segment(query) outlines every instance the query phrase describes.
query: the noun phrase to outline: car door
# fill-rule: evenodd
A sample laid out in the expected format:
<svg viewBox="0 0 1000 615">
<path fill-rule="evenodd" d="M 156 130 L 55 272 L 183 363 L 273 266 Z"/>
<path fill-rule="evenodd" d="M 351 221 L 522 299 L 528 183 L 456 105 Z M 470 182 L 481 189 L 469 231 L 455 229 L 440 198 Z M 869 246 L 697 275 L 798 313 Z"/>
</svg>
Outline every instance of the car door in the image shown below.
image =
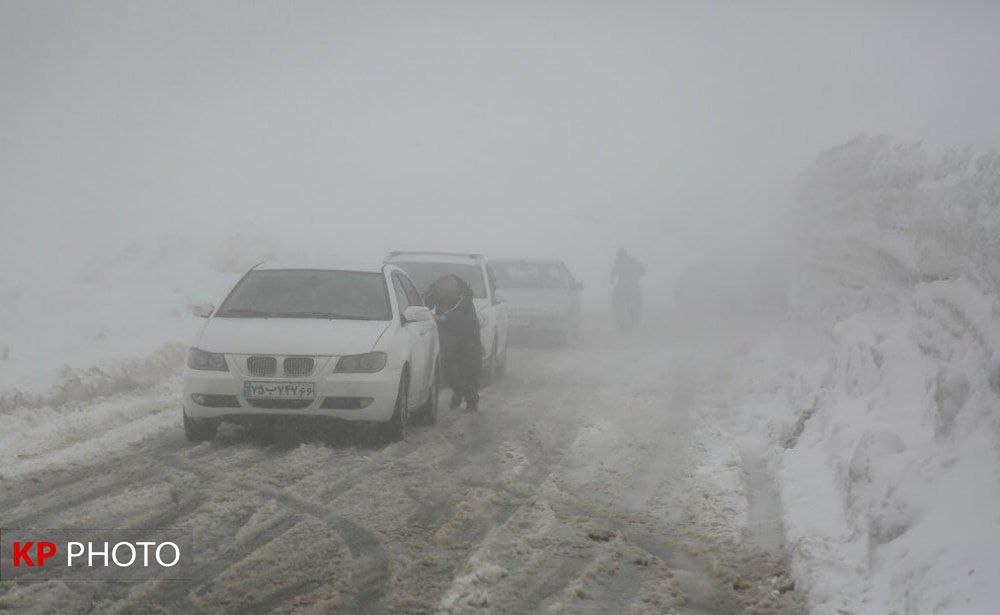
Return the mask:
<svg viewBox="0 0 1000 615">
<path fill-rule="evenodd" d="M 489 297 L 490 318 L 492 325 L 492 340 L 495 340 L 494 357 L 499 359 L 506 348 L 509 325 L 509 307 L 498 294 L 492 269 L 488 265 L 484 265 L 484 274 Z"/>
<path fill-rule="evenodd" d="M 485 267 L 480 262 L 477 266 L 482 277 L 482 287 L 485 291 L 485 296 L 481 298 L 477 297 L 474 302 L 480 327 L 480 332 L 483 354 L 483 369 L 488 370 L 492 367 L 489 362 L 493 356 L 495 335 L 495 310 L 493 304 L 494 294 L 489 282 Z"/>
<path fill-rule="evenodd" d="M 407 322 L 405 320 L 400 323 L 409 346 L 410 366 L 410 398 L 412 406 L 424 399 L 428 392 L 426 384 L 427 378 L 426 352 L 425 347 L 430 342 L 424 322 Z M 411 304 L 404 287 L 403 276 L 394 271 L 391 277 L 401 319 L 404 312 Z"/>
<path fill-rule="evenodd" d="M 420 350 L 423 354 L 423 363 L 425 367 L 426 381 L 426 386 L 429 391 L 432 384 L 438 351 L 437 325 L 434 320 L 411 323 L 419 326 L 422 347 Z M 427 306 L 416 287 L 407 276 L 401 275 L 400 281 L 410 305 Z"/>
</svg>

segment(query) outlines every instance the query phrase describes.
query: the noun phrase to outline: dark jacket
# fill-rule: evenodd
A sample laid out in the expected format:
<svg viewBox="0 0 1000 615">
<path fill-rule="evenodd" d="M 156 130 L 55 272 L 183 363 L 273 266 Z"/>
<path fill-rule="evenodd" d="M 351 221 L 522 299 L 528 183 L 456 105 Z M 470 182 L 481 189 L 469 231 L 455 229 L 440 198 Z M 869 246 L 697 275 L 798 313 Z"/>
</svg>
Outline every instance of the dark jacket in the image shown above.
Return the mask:
<svg viewBox="0 0 1000 615">
<path fill-rule="evenodd" d="M 442 305 L 436 292 L 432 289 L 428 296 L 428 303 L 435 306 L 435 313 L 439 316 L 438 323 L 442 359 L 447 380 L 453 386 L 464 385 L 478 388 L 482 359 L 482 347 L 479 320 L 473 301 L 473 294 L 470 287 L 459 279 L 459 296 L 456 304 L 449 306 Z"/>
</svg>

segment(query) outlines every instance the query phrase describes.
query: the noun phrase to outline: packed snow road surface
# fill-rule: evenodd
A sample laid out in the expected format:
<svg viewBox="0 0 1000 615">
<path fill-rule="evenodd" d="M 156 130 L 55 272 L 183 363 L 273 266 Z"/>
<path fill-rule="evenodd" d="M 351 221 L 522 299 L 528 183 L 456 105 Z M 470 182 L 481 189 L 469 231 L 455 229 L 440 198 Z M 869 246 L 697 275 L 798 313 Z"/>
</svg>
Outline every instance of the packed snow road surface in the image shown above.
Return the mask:
<svg viewBox="0 0 1000 615">
<path fill-rule="evenodd" d="M 594 335 L 570 349 L 512 348 L 507 378 L 484 391 L 480 412 L 448 411 L 444 394 L 437 426 L 412 428 L 405 441 L 375 450 L 338 435 L 269 434 L 225 426 L 213 442 L 193 446 L 185 442 L 175 401 L 162 390 L 116 401 L 115 423 L 107 428 L 52 434 L 36 454 L 20 453 L 0 480 L 0 518 L 6 527 L 188 528 L 196 541 L 193 581 L 0 583 L 0 610 L 35 612 L 336 612 L 799 613 L 800 599 L 785 573 L 781 539 L 751 535 L 759 524 L 750 509 L 767 510 L 768 488 L 755 493 L 741 452 L 719 431 L 717 395 L 727 380 L 715 364 L 645 341 L 622 342 L 608 332 Z"/>
</svg>

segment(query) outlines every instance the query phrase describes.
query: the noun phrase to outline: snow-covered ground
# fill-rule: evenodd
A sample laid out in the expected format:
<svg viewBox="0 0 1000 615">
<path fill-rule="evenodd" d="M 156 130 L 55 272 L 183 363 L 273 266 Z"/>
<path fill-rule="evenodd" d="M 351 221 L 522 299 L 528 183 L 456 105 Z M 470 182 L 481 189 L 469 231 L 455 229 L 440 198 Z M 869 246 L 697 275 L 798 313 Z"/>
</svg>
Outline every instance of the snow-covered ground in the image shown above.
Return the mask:
<svg viewBox="0 0 1000 615">
<path fill-rule="evenodd" d="M 31 612 L 93 609 L 122 612 L 153 606 L 171 612 L 210 611 L 535 612 L 731 613 L 752 607 L 761 613 L 795 613 L 800 602 L 778 552 L 769 559 L 743 539 L 749 519 L 739 453 L 718 426 L 719 398 L 730 382 L 714 356 L 683 345 L 667 350 L 658 339 L 617 341 L 607 327 L 597 327 L 574 349 L 513 348 L 507 378 L 484 391 L 481 413 L 442 409 L 438 425 L 413 429 L 405 441 L 376 451 L 339 436 L 317 442 L 316 430 L 276 440 L 239 428 L 223 428 L 215 442 L 192 446 L 184 441 L 168 380 L 144 393 L 119 393 L 86 405 L 61 429 L 58 416 L 45 409 L 42 423 L 19 429 L 25 442 L 5 440 L 15 454 L 3 458 L 7 474 L 0 477 L 0 515 L 8 525 L 163 527 L 189 528 L 200 542 L 196 577 L 188 583 L 68 586 L 55 582 L 31 593 L 15 583 L 0 589 L 0 608 Z M 628 360 L 638 352 L 657 359 L 657 368 Z M 316 556 L 306 564 L 289 554 Z"/>
</svg>

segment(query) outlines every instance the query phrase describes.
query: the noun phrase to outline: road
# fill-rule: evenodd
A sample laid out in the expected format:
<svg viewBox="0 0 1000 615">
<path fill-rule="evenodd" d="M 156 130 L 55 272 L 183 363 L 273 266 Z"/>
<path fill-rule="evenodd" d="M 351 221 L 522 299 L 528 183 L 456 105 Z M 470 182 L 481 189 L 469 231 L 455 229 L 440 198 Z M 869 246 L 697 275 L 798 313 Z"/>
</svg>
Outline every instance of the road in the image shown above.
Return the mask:
<svg viewBox="0 0 1000 615">
<path fill-rule="evenodd" d="M 800 613 L 800 598 L 787 579 L 780 541 L 747 535 L 768 524 L 746 518 L 756 510 L 772 511 L 738 452 L 718 436 L 724 375 L 716 365 L 689 360 L 682 351 L 650 340 L 621 341 L 605 330 L 569 348 L 512 347 L 506 379 L 485 389 L 480 412 L 449 411 L 443 394 L 438 425 L 412 428 L 405 441 L 379 449 L 359 445 L 344 436 L 295 432 L 273 435 L 226 425 L 214 442 L 192 446 L 183 439 L 178 416 L 141 441 L 72 462 L 60 459 L 0 482 L 0 519 L 6 527 L 188 528 L 197 544 L 191 581 L 0 583 L 0 611 L 37 612 L 325 612 Z M 165 400 L 132 418 L 171 417 L 178 410 Z"/>
</svg>

